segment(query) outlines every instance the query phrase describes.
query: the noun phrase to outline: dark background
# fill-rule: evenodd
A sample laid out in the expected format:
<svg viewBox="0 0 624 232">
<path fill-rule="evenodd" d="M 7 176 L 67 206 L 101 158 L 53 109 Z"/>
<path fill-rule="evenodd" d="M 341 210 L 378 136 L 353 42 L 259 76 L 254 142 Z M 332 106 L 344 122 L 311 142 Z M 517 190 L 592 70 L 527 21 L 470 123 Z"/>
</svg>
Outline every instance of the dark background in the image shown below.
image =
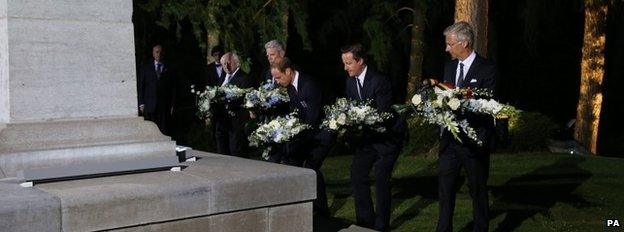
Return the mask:
<svg viewBox="0 0 624 232">
<path fill-rule="evenodd" d="M 554 136 L 558 139 L 571 139 L 571 130 L 565 128 L 567 121 L 575 118 L 580 79 L 581 52 L 583 40 L 584 12 L 582 0 L 521 0 L 515 1 L 491 0 L 489 11 L 488 57 L 494 60 L 499 66 L 501 77 L 498 81 L 498 98 L 523 110 L 540 112 L 552 118 L 562 129 Z M 361 24 L 371 15 L 370 10 L 377 1 L 364 1 L 355 5 L 350 1 L 317 0 L 309 2 L 307 28 L 312 50 L 303 49 L 303 39 L 295 32 L 294 23 L 290 21 L 287 54 L 301 70 L 323 80 L 327 91 L 333 96 L 338 96 L 343 92 L 345 75 L 340 58 L 340 47 L 353 42 L 361 42 L 366 45 L 371 44 Z M 164 44 L 166 58 L 175 66 L 177 83 L 176 88 L 183 90 L 203 77 L 202 70 L 206 63 L 205 55 L 192 31 L 191 23 L 187 19 L 167 29 L 158 25 L 159 15 L 153 12 L 147 12 L 135 5 L 133 19 L 135 30 L 137 66 L 151 58 L 151 46 L 156 43 Z M 619 119 L 623 113 L 624 93 L 618 89 L 623 84 L 624 66 L 624 7 L 621 1 L 615 1 L 610 8 L 607 25 L 606 71 L 604 79 L 604 94 L 600 125 L 599 153 L 605 155 L 624 156 L 624 123 Z M 445 52 L 443 30 L 454 21 L 454 0 L 449 0 L 427 1 L 423 77 L 441 77 L 443 62 L 451 58 Z M 399 15 L 387 25 L 391 40 L 390 57 L 384 67 L 376 67 L 392 77 L 398 103 L 405 99 L 406 80 L 408 70 L 410 29 L 404 29 L 410 20 L 409 15 Z M 249 54 L 252 61 L 251 76 L 257 78 L 266 62 L 262 45 L 258 45 Z M 178 91 L 176 100 L 177 112 L 194 111 L 194 98 L 189 91 Z M 189 127 L 188 120 L 194 120 L 187 114 L 181 113 L 176 122 L 177 127 Z M 411 6 L 409 1 L 393 1 L 399 6 Z M 375 66 L 371 59 L 369 64 Z"/>
</svg>

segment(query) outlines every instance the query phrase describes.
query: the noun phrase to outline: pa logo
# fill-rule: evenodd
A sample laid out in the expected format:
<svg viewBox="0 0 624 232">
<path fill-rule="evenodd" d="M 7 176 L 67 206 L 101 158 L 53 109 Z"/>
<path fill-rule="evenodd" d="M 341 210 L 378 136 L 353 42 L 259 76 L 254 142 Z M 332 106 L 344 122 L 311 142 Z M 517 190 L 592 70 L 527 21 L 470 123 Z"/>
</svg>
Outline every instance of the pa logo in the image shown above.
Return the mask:
<svg viewBox="0 0 624 232">
<path fill-rule="evenodd" d="M 607 219 L 606 222 L 606 226 L 609 227 L 620 227 L 620 224 L 618 219 Z"/>
</svg>

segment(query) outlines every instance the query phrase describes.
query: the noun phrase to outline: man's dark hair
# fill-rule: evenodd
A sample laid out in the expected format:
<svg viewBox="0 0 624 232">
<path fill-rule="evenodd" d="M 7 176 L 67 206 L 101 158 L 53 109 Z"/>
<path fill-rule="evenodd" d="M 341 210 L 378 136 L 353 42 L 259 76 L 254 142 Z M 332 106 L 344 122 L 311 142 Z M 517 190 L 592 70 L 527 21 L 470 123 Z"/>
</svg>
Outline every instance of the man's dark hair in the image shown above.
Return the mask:
<svg viewBox="0 0 624 232">
<path fill-rule="evenodd" d="M 355 43 L 355 44 L 348 45 L 341 48 L 341 52 L 344 54 L 349 52 L 353 54 L 353 58 L 357 61 L 361 59 L 365 61 L 366 61 L 366 51 L 363 46 L 359 43 Z"/>
<path fill-rule="evenodd" d="M 290 60 L 288 57 L 284 57 L 284 58 L 278 60 L 271 65 L 271 68 L 274 68 L 278 70 L 283 73 L 288 69 L 294 69 Z"/>
<path fill-rule="evenodd" d="M 217 45 L 215 46 L 211 49 L 211 53 L 210 53 L 211 55 L 217 52 L 218 52 L 223 55 L 225 53 L 224 49 L 221 45 Z"/>
</svg>

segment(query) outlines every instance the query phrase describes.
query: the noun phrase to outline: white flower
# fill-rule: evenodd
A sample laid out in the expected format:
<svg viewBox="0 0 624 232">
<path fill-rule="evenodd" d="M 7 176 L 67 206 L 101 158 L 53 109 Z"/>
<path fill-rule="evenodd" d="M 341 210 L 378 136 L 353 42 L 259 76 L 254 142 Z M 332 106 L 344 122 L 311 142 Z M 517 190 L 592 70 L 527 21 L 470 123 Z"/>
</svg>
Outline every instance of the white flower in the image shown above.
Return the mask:
<svg viewBox="0 0 624 232">
<path fill-rule="evenodd" d="M 448 105 L 451 109 L 452 110 L 457 110 L 460 105 L 460 100 L 454 97 L 452 98 L 448 101 Z"/>
<path fill-rule="evenodd" d="M 298 120 L 295 118 L 291 118 L 287 121 L 286 126 L 289 127 L 293 127 Z"/>
<path fill-rule="evenodd" d="M 418 106 L 422 101 L 422 98 L 420 94 L 416 94 L 412 97 L 411 101 L 414 106 Z"/>
<path fill-rule="evenodd" d="M 273 120 L 269 122 L 268 126 L 272 128 L 277 128 L 279 126 L 279 122 L 277 120 Z"/>
<path fill-rule="evenodd" d="M 332 120 L 329 121 L 329 128 L 333 130 L 339 129 L 338 128 L 337 121 L 332 119 Z"/>
<path fill-rule="evenodd" d="M 254 104 L 250 101 L 246 101 L 245 107 L 248 108 L 250 108 L 254 106 Z"/>
<path fill-rule="evenodd" d="M 346 124 L 346 120 L 347 116 L 343 113 L 341 113 L 338 117 L 336 121 L 342 125 Z"/>
<path fill-rule="evenodd" d="M 438 95 L 436 100 L 433 103 L 435 107 L 439 107 L 443 105 L 443 103 L 444 97 L 440 95 Z"/>
</svg>

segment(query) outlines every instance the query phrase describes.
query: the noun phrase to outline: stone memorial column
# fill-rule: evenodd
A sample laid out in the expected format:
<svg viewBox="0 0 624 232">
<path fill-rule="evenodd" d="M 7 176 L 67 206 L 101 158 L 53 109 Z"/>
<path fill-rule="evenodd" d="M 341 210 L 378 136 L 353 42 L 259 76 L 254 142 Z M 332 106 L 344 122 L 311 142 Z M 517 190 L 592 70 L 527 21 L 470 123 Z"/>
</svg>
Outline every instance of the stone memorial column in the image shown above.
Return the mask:
<svg viewBox="0 0 624 232">
<path fill-rule="evenodd" d="M 175 143 L 160 133 L 155 125 L 137 116 L 137 101 L 135 61 L 132 16 L 132 0 L 0 0 L 0 178 L 12 177 L 25 168 L 43 168 L 58 165 L 65 165 L 158 156 L 174 155 Z"/>
</svg>

